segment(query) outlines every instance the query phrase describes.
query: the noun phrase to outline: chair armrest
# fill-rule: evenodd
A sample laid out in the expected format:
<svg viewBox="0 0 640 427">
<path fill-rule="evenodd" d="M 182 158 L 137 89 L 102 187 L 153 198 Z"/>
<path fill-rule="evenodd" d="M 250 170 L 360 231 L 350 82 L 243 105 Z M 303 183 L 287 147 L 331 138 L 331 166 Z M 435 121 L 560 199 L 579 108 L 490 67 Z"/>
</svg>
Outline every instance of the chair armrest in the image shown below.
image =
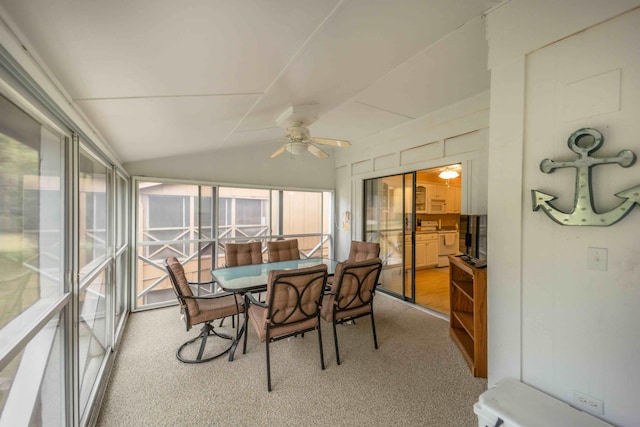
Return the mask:
<svg viewBox="0 0 640 427">
<path fill-rule="evenodd" d="M 258 305 L 258 306 L 266 308 L 269 306 L 266 303 L 258 301 L 255 296 L 251 293 L 250 294 L 249 292 L 245 294 L 245 299 L 252 304 Z"/>
<path fill-rule="evenodd" d="M 217 282 L 212 280 L 211 281 L 201 282 L 196 282 L 188 281 L 188 284 L 191 285 L 197 285 L 195 286 L 202 285 L 214 284 Z"/>
<path fill-rule="evenodd" d="M 215 299 L 219 298 L 226 297 L 234 294 L 228 293 L 223 293 L 221 294 L 214 294 L 198 296 L 184 296 L 183 294 L 182 298 L 189 299 L 196 299 L 194 300 L 201 299 Z"/>
</svg>

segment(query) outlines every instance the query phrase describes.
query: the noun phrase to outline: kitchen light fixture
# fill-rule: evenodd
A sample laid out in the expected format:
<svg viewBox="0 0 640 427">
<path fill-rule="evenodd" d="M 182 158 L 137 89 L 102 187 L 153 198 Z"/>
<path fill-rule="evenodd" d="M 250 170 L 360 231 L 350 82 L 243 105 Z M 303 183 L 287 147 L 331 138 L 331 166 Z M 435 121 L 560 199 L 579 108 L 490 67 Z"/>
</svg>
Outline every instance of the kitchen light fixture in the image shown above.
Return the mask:
<svg viewBox="0 0 640 427">
<path fill-rule="evenodd" d="M 460 175 L 457 171 L 449 169 L 446 169 L 439 173 L 439 178 L 448 180 L 451 179 L 456 178 Z"/>
</svg>

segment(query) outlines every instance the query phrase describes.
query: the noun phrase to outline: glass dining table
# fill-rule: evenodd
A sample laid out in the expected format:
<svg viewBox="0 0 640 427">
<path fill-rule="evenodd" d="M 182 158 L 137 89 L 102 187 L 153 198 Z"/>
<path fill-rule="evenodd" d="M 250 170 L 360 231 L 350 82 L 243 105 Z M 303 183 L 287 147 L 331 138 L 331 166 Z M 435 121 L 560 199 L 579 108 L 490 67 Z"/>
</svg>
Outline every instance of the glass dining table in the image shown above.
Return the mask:
<svg viewBox="0 0 640 427">
<path fill-rule="evenodd" d="M 334 274 L 338 261 L 330 259 L 316 258 L 307 258 L 309 259 L 292 260 L 232 267 L 220 268 L 212 270 L 213 281 L 222 289 L 227 292 L 232 292 L 241 296 L 248 292 L 258 292 L 266 290 L 269 272 L 273 270 L 289 270 L 309 267 L 321 264 L 327 265 L 327 269 L 329 276 Z M 235 351 L 244 331 L 244 324 L 238 325 L 236 338 L 229 352 L 229 361 L 233 361 Z"/>
</svg>

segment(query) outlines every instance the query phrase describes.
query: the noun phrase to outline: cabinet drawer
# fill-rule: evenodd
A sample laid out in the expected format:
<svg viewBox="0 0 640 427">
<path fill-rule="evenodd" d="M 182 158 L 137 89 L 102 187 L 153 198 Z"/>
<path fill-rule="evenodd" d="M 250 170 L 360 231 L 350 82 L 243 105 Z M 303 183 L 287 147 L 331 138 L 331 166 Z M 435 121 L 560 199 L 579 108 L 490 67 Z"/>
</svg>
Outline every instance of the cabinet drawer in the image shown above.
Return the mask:
<svg viewBox="0 0 640 427">
<path fill-rule="evenodd" d="M 436 233 L 419 233 L 421 234 L 416 234 L 416 241 L 422 242 L 429 241 L 437 241 L 438 239 L 438 234 Z"/>
</svg>

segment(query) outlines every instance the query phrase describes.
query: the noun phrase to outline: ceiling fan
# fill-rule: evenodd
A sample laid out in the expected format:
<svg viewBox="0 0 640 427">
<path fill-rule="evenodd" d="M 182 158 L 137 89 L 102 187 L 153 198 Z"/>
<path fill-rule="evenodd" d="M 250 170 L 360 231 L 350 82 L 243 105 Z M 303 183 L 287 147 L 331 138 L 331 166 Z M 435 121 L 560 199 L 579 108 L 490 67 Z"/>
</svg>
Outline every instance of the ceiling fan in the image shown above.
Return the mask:
<svg viewBox="0 0 640 427">
<path fill-rule="evenodd" d="M 285 130 L 284 135 L 280 140 L 286 142 L 269 157 L 274 158 L 286 151 L 294 155 L 302 155 L 307 150 L 317 157 L 323 159 L 330 156 L 317 145 L 323 145 L 337 147 L 350 147 L 351 145 L 348 141 L 344 140 L 325 138 L 311 137 L 307 126 L 314 122 L 318 117 L 318 104 L 311 104 L 307 105 L 302 105 L 290 106 L 276 119 L 277 125 Z"/>
<path fill-rule="evenodd" d="M 307 150 L 317 157 L 323 159 L 330 156 L 315 144 L 337 147 L 350 147 L 351 145 L 348 141 L 335 139 L 311 137 L 308 128 L 302 125 L 302 122 L 295 122 L 293 125 L 285 129 L 285 135 L 281 140 L 286 142 L 269 157 L 274 158 L 286 151 L 294 155 L 301 155 Z"/>
</svg>

